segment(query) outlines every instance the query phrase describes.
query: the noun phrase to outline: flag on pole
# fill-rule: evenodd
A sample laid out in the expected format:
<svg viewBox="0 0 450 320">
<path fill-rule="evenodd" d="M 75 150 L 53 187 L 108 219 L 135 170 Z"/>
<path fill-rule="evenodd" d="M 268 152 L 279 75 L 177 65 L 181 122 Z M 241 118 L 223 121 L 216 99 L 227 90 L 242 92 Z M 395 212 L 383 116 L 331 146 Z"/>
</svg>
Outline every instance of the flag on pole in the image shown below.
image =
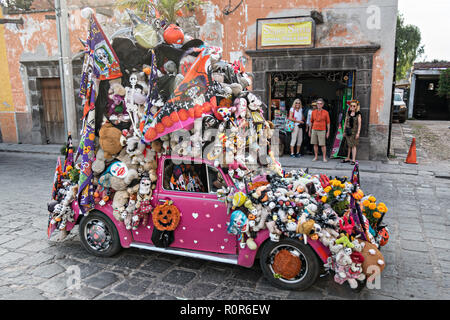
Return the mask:
<svg viewBox="0 0 450 320">
<path fill-rule="evenodd" d="M 88 36 L 85 45 L 85 56 L 83 65 L 79 96 L 82 98 L 84 107 L 83 117 L 86 117 L 88 111 L 95 108 L 96 89 L 100 80 L 109 80 L 121 77 L 122 75 L 118 58 L 111 45 L 104 33 L 94 14 L 92 14 L 89 19 L 90 22 Z"/>
<path fill-rule="evenodd" d="M 90 22 L 88 36 L 86 41 L 85 56 L 79 94 L 82 99 L 84 107 L 83 116 L 83 126 L 81 134 L 80 143 L 77 152 L 76 159 L 81 155 L 80 176 L 78 183 L 79 187 L 78 194 L 78 202 L 80 210 L 83 214 L 88 212 L 93 209 L 95 205 L 93 195 L 93 186 L 92 182 L 93 178 L 92 165 L 95 155 L 95 103 L 98 85 L 101 80 L 109 80 L 118 78 L 122 76 L 118 59 L 94 14 L 91 14 L 89 20 Z"/>
</svg>

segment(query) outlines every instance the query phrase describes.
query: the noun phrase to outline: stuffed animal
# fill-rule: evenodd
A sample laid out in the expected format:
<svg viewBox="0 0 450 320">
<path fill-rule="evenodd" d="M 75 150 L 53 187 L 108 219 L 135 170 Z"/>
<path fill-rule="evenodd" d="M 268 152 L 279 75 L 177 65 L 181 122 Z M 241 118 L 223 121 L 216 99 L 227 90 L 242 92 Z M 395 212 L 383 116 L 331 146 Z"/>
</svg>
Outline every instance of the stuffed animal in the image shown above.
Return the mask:
<svg viewBox="0 0 450 320">
<path fill-rule="evenodd" d="M 92 164 L 92 169 L 95 175 L 96 174 L 98 175 L 105 171 L 105 162 L 104 153 L 103 149 L 99 148 L 96 154 L 96 157 L 93 163 Z"/>
<path fill-rule="evenodd" d="M 113 126 L 110 122 L 105 122 L 102 126 L 99 131 L 99 141 L 101 149 L 104 151 L 104 158 L 107 160 L 111 159 L 115 155 L 119 153 L 126 144 L 126 138 L 122 135 L 122 131 Z"/>
<path fill-rule="evenodd" d="M 124 212 L 130 196 L 127 190 L 120 190 L 115 192 L 113 199 L 112 205 L 113 211 L 113 215 L 116 219 L 118 221 L 122 221 L 124 220 L 122 216 L 123 212 Z"/>
<path fill-rule="evenodd" d="M 384 258 L 382 254 L 378 249 L 376 245 L 369 242 L 357 239 L 360 243 L 364 243 L 364 246 L 360 254 L 364 257 L 364 261 L 362 265 L 363 273 L 368 277 L 373 274 L 376 273 L 376 274 L 380 273 L 384 270 L 385 266 L 385 262 Z"/>
</svg>

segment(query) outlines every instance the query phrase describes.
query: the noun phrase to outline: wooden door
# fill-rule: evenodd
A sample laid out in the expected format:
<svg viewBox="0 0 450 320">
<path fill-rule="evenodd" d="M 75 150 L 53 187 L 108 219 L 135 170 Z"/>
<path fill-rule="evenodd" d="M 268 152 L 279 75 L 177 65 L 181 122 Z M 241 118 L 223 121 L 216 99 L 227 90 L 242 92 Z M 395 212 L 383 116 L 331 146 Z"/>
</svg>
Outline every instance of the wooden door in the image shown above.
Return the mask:
<svg viewBox="0 0 450 320">
<path fill-rule="evenodd" d="M 64 115 L 62 99 L 61 87 L 59 78 L 49 78 L 47 79 L 40 79 L 41 89 L 44 111 L 44 121 L 47 143 L 56 144 L 65 143 L 65 138 Z"/>
</svg>

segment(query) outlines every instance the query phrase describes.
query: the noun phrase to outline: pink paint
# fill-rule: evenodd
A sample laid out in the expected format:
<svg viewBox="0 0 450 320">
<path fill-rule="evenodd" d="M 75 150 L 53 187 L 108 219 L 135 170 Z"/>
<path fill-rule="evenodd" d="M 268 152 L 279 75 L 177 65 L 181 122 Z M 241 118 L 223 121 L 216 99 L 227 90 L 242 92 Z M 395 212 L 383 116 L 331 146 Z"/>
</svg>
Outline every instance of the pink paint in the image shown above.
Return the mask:
<svg viewBox="0 0 450 320">
<path fill-rule="evenodd" d="M 250 250 L 246 245 L 244 249 L 241 249 L 239 246 L 238 265 L 239 265 L 250 268 L 251 266 L 252 268 L 257 253 L 262 244 L 265 241 L 269 238 L 269 230 L 265 229 L 258 232 L 257 236 L 254 240 L 257 245 L 257 249 L 255 250 Z"/>
</svg>

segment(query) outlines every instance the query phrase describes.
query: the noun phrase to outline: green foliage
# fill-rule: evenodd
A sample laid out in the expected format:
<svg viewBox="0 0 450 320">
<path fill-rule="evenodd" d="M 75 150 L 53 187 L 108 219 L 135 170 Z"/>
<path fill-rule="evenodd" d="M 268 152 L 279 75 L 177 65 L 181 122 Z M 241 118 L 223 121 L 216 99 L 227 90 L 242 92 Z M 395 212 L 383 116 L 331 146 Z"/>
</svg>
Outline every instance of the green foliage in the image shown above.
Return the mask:
<svg viewBox="0 0 450 320">
<path fill-rule="evenodd" d="M 123 9 L 128 8 L 134 10 L 135 14 L 145 19 L 153 15 L 151 13 L 156 11 L 160 14 L 161 18 L 167 20 L 168 23 L 176 23 L 177 17 L 178 17 L 177 13 L 184 10 L 191 11 L 195 10 L 198 6 L 206 2 L 202 0 L 160 0 L 156 1 L 142 0 L 116 0 L 116 7 Z"/>
<path fill-rule="evenodd" d="M 68 174 L 71 181 L 73 183 L 77 184 L 79 180 L 80 172 L 80 170 L 75 168 L 73 168 L 71 169 Z"/>
<path fill-rule="evenodd" d="M 23 10 L 30 10 L 31 7 L 34 0 L 1 0 L 0 3 L 2 6 L 14 9 Z"/>
<path fill-rule="evenodd" d="M 446 68 L 448 69 L 442 71 L 440 75 L 440 77 L 437 92 L 438 90 L 438 95 L 442 97 L 450 97 L 450 68 Z"/>
<path fill-rule="evenodd" d="M 405 25 L 403 16 L 400 13 L 397 17 L 397 22 L 396 39 L 395 43 L 397 50 L 398 57 L 397 58 L 397 64 L 396 79 L 397 81 L 401 80 L 405 78 L 407 73 L 412 67 L 417 58 L 419 58 L 424 52 L 424 45 L 420 46 L 421 40 L 421 33 L 418 27 L 413 25 Z"/>
</svg>

